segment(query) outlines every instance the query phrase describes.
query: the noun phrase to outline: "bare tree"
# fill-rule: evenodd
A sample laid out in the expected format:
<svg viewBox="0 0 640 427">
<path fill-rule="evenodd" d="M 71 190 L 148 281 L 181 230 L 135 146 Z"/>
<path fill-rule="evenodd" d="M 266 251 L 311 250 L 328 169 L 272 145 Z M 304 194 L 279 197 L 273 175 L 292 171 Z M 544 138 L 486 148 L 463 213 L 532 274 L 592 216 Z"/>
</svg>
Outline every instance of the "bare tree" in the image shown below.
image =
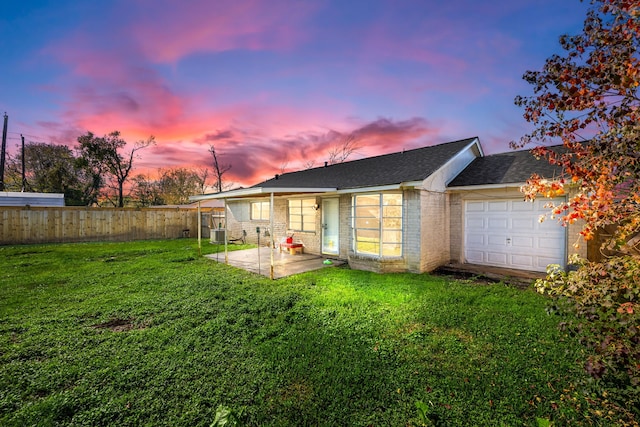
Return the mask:
<svg viewBox="0 0 640 427">
<path fill-rule="evenodd" d="M 197 174 L 199 178 L 199 186 L 198 190 L 200 194 L 204 194 L 207 186 L 207 183 L 210 171 L 208 168 L 202 168 L 197 171 Z"/>
<path fill-rule="evenodd" d="M 352 132 L 350 134 L 342 136 L 339 141 L 334 144 L 332 148 L 328 152 L 329 158 L 328 163 L 331 164 L 342 163 L 347 160 L 348 157 L 359 148 L 357 141 Z"/>
<path fill-rule="evenodd" d="M 139 158 L 138 151 L 156 143 L 155 142 L 153 135 L 146 140 L 136 141 L 128 153 L 122 153 L 121 151 L 127 144 L 125 140 L 121 138 L 119 131 L 114 131 L 103 137 L 96 137 L 90 132 L 78 138 L 78 150 L 85 162 L 95 170 L 104 173 L 112 182 L 112 188 L 116 193 L 116 200 L 111 200 L 114 205 L 120 207 L 124 207 L 124 186 L 128 179 L 133 166 L 134 158 Z M 106 194 L 107 198 L 111 199 L 112 194 Z"/>
<path fill-rule="evenodd" d="M 212 144 L 209 149 L 213 159 L 213 169 L 215 180 L 214 186 L 217 192 L 222 192 L 224 187 L 223 180 L 223 175 L 231 169 L 232 165 L 228 164 L 222 164 L 219 160 L 214 145 Z"/>
<path fill-rule="evenodd" d="M 280 174 L 282 174 L 286 173 L 286 169 L 288 168 L 288 161 L 286 161 L 280 164 L 279 170 Z"/>
</svg>

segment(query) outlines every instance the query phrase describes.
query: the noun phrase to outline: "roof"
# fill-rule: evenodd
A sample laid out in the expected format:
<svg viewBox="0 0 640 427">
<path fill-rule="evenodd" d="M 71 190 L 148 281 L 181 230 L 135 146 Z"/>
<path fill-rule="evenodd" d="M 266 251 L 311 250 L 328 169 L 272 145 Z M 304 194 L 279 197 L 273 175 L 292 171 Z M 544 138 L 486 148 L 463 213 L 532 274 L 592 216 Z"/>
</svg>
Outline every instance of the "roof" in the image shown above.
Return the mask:
<svg viewBox="0 0 640 427">
<path fill-rule="evenodd" d="M 556 165 L 551 165 L 546 159 L 538 159 L 528 150 L 510 152 L 495 154 L 477 158 L 455 178 L 449 183 L 448 188 L 479 185 L 506 184 L 521 184 L 525 182 L 535 173 L 545 178 L 552 178 L 562 176 L 562 168 Z M 555 146 L 550 148 L 557 150 L 562 146 Z"/>
<path fill-rule="evenodd" d="M 64 194 L 60 193 L 46 193 L 24 192 L 4 192 L 0 192 L 0 206 L 22 206 L 55 207 L 65 207 Z"/>
<path fill-rule="evenodd" d="M 327 188 L 346 189 L 390 185 L 406 182 L 421 181 L 427 178 L 478 138 L 474 137 L 462 140 L 377 156 L 284 174 L 255 185 L 251 188 L 263 187 L 268 188 Z"/>
</svg>

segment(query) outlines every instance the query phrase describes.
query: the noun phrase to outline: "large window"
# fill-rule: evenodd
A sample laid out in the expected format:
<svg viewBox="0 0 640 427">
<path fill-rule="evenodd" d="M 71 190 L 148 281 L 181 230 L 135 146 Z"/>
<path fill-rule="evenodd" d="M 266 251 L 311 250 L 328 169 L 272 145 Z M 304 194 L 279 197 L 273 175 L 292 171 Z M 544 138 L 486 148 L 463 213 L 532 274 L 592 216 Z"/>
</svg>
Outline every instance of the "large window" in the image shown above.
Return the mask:
<svg viewBox="0 0 640 427">
<path fill-rule="evenodd" d="M 402 255 L 402 194 L 396 193 L 388 194 L 370 194 L 353 196 L 353 217 L 354 249 L 356 253 L 389 257 L 398 257 Z"/>
<path fill-rule="evenodd" d="M 265 201 L 263 202 L 251 202 L 251 220 L 270 220 L 270 202 Z"/>
<path fill-rule="evenodd" d="M 316 232 L 316 200 L 312 198 L 313 199 L 295 199 L 289 200 L 289 228 L 295 231 Z"/>
</svg>

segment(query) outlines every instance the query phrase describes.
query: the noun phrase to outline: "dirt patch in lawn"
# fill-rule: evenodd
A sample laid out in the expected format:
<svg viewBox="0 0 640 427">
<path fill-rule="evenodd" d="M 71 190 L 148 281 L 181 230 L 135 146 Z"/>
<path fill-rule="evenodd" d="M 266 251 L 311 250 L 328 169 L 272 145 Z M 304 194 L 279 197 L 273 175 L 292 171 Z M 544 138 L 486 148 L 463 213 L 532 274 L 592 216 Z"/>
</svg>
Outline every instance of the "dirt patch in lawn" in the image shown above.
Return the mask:
<svg viewBox="0 0 640 427">
<path fill-rule="evenodd" d="M 147 325 L 144 323 L 138 323 L 135 319 L 131 318 L 121 319 L 123 318 L 115 318 L 105 322 L 101 323 L 91 326 L 97 330 L 109 330 L 113 332 L 125 332 L 136 329 L 146 329 Z"/>
</svg>

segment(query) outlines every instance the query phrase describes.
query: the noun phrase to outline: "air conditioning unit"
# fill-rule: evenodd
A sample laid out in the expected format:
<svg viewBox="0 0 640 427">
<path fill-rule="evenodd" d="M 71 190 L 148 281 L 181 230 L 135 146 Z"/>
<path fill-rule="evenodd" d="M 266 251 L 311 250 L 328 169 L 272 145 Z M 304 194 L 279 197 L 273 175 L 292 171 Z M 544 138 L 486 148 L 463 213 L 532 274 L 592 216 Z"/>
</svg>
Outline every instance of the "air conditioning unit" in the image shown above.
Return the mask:
<svg viewBox="0 0 640 427">
<path fill-rule="evenodd" d="M 210 232 L 210 243 L 224 243 L 226 230 L 224 229 L 211 229 Z"/>
</svg>

